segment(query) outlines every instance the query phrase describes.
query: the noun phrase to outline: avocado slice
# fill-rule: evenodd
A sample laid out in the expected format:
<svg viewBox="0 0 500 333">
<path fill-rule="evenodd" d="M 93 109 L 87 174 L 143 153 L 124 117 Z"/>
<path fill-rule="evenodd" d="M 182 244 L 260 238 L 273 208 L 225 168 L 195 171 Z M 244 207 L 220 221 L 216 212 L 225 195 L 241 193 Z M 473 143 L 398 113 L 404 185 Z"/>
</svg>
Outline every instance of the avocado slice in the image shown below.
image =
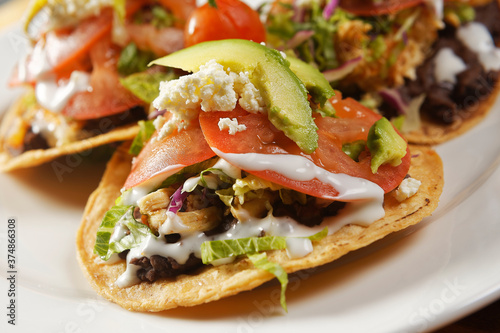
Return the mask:
<svg viewBox="0 0 500 333">
<path fill-rule="evenodd" d="M 310 154 L 317 148 L 318 142 L 317 128 L 312 117 L 312 112 L 308 99 L 308 92 L 305 85 L 289 67 L 288 61 L 277 51 L 260 44 L 246 40 L 234 39 L 228 39 L 201 43 L 176 52 L 154 61 L 150 64 L 179 68 L 185 71 L 194 72 L 198 71 L 200 67 L 213 59 L 220 64 L 234 72 L 248 72 L 253 83 L 261 93 L 268 107 L 268 117 L 271 122 L 288 137 L 294 141 L 305 152 Z"/>
<path fill-rule="evenodd" d="M 311 65 L 297 58 L 286 57 L 290 64 L 290 68 L 299 78 L 305 85 L 314 102 L 318 103 L 322 106 L 324 106 L 325 102 L 329 99 L 335 94 L 329 82 L 319 70 Z"/>
<path fill-rule="evenodd" d="M 402 158 L 407 154 L 407 143 L 396 131 L 393 126 L 387 118 L 382 118 L 373 124 L 369 131 L 367 145 L 372 155 L 371 166 L 372 173 L 376 173 L 381 165 L 387 163 L 393 166 L 397 166 L 402 163 Z"/>
</svg>

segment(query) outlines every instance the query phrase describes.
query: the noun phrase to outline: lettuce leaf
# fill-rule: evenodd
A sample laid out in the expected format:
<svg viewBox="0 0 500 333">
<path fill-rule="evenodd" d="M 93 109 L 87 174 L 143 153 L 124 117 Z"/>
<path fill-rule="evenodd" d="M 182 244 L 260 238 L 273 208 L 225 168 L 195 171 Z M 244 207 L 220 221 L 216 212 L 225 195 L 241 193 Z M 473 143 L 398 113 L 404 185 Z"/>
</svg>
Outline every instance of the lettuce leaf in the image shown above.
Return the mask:
<svg viewBox="0 0 500 333">
<path fill-rule="evenodd" d="M 167 81 L 177 78 L 172 72 L 164 73 L 166 72 L 147 73 L 149 72 L 141 72 L 132 74 L 120 79 L 121 84 L 128 90 L 143 101 L 149 104 L 153 102 L 155 98 L 159 95 L 160 82 Z"/>
<path fill-rule="evenodd" d="M 264 253 L 260 253 L 249 255 L 248 257 L 257 268 L 265 270 L 273 274 L 277 278 L 281 285 L 281 293 L 280 302 L 283 309 L 287 312 L 286 298 L 285 295 L 288 282 L 288 276 L 286 272 L 280 264 L 272 262 L 268 260 L 265 251 Z"/>
<path fill-rule="evenodd" d="M 154 236 L 149 227 L 135 220 L 133 216 L 134 206 L 114 206 L 106 213 L 98 229 L 94 249 L 94 253 L 98 254 L 102 260 L 108 260 L 113 253 L 120 253 L 128 249 L 132 249 L 142 243 L 146 237 L 150 235 Z M 125 227 L 127 231 L 123 237 L 113 240 L 112 236 L 118 223 L 122 223 L 122 227 Z"/>
<path fill-rule="evenodd" d="M 264 237 L 253 237 L 237 239 L 209 241 L 202 243 L 201 248 L 202 262 L 207 264 L 216 260 L 226 258 L 231 256 L 246 255 L 251 260 L 255 267 L 266 270 L 274 275 L 278 279 L 281 284 L 281 295 L 280 302 L 284 310 L 287 311 L 287 308 L 285 295 L 288 282 L 288 276 L 285 270 L 277 263 L 272 262 L 267 259 L 267 255 L 265 251 L 272 250 L 286 249 L 286 239 L 289 237 L 273 236 L 266 236 Z M 326 227 L 317 233 L 306 238 L 312 241 L 318 241 L 324 238 L 328 235 L 328 228 Z"/>
<path fill-rule="evenodd" d="M 202 260 L 204 264 L 208 264 L 216 260 L 226 258 L 233 256 L 245 255 L 272 250 L 279 250 L 286 249 L 286 239 L 289 237 L 279 236 L 266 236 L 262 237 L 252 237 L 236 239 L 217 240 L 204 242 L 201 246 L 201 250 Z M 305 237 L 313 241 L 317 241 L 322 239 L 328 235 L 328 228 L 326 227 L 321 231 L 308 237 Z"/>
<path fill-rule="evenodd" d="M 137 46 L 132 42 L 125 47 L 122 51 L 119 58 L 118 63 L 118 72 L 122 75 L 130 75 L 134 73 L 141 72 L 145 71 L 148 67 L 148 64 L 153 60 L 157 58 L 154 53 L 145 51 L 139 50 Z"/>
<path fill-rule="evenodd" d="M 140 128 L 139 132 L 134 139 L 130 148 L 129 151 L 130 154 L 136 156 L 138 155 L 146 143 L 151 137 L 155 131 L 155 127 L 152 120 L 146 121 L 142 120 L 138 122 Z"/>
<path fill-rule="evenodd" d="M 202 243 L 201 248 L 202 260 L 204 264 L 208 264 L 216 260 L 234 256 L 257 253 L 270 250 L 278 250 L 286 248 L 286 237 L 274 236 L 265 236 L 263 237 L 252 237 L 236 239 L 209 241 Z"/>
</svg>

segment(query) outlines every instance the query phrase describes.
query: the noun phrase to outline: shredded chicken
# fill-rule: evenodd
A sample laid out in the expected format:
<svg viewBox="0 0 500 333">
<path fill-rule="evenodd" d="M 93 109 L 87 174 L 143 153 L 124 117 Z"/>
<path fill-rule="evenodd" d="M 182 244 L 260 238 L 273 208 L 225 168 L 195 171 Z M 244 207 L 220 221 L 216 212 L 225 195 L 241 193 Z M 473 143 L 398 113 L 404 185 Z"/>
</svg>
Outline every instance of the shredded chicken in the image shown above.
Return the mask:
<svg viewBox="0 0 500 333">
<path fill-rule="evenodd" d="M 403 84 L 406 77 L 410 79 L 415 78 L 415 68 L 425 60 L 426 55 L 437 36 L 437 27 L 435 18 L 429 8 L 421 7 L 406 36 L 398 36 L 399 31 L 396 26 L 389 34 L 383 34 L 385 51 L 377 57 L 371 49 L 363 48 L 367 52 L 363 54 L 362 46 L 370 40 L 370 25 L 357 20 L 346 22 L 340 25 L 338 32 L 335 37 L 335 44 L 340 64 L 363 55 L 362 60 L 354 70 L 343 80 L 342 85 L 349 85 L 355 84 L 365 91 L 373 91 L 387 86 L 391 87 Z M 415 11 L 404 11 L 397 14 L 398 21 L 403 22 L 416 13 Z"/>
</svg>

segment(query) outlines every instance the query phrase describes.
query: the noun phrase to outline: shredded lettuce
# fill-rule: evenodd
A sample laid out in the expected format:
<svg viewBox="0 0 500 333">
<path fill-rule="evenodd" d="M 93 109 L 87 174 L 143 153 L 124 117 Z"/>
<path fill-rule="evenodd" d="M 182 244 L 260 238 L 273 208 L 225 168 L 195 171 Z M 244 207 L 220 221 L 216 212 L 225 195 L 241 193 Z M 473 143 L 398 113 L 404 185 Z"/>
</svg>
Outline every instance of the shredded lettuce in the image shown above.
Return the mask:
<svg viewBox="0 0 500 333">
<path fill-rule="evenodd" d="M 265 252 L 262 253 L 260 253 L 249 255 L 248 257 L 257 268 L 265 270 L 273 274 L 277 278 L 281 285 L 281 293 L 280 302 L 283 309 L 287 312 L 286 298 L 285 295 L 288 282 L 288 276 L 286 272 L 280 264 L 272 262 L 268 260 Z"/>
<path fill-rule="evenodd" d="M 133 216 L 134 206 L 114 206 L 106 213 L 97 231 L 97 235 L 94 249 L 94 253 L 98 254 L 102 260 L 108 260 L 113 253 L 120 253 L 128 249 L 131 249 L 141 244 L 147 236 L 151 235 L 154 236 L 149 227 L 135 220 Z M 126 229 L 126 233 L 120 238 L 112 239 L 112 236 L 115 231 L 115 227 L 120 223 Z"/>
<path fill-rule="evenodd" d="M 235 257 L 240 255 L 257 253 L 270 250 L 280 250 L 286 248 L 286 237 L 274 236 L 265 236 L 263 237 L 252 237 L 236 239 L 209 241 L 202 243 L 201 248 L 202 260 L 204 264 L 208 264 L 216 260 L 231 257 Z"/>
<path fill-rule="evenodd" d="M 204 242 L 201 246 L 201 250 L 202 260 L 204 264 L 208 264 L 216 260 L 225 258 L 251 254 L 272 250 L 279 250 L 286 249 L 286 241 L 287 237 L 279 236 L 264 236 L 262 237 L 252 237 L 236 239 L 218 240 Z M 311 236 L 305 237 L 313 241 L 317 241 L 322 239 L 327 236 L 329 230 L 325 227 L 323 230 Z"/>
<path fill-rule="evenodd" d="M 276 276 L 281 284 L 281 305 L 286 312 L 287 309 L 285 295 L 288 280 L 288 276 L 285 270 L 277 263 L 272 262 L 267 259 L 267 255 L 265 251 L 286 249 L 286 239 L 289 237 L 275 236 L 265 236 L 263 237 L 254 237 L 235 239 L 209 241 L 202 243 L 201 250 L 202 260 L 204 264 L 208 264 L 216 260 L 231 257 L 235 257 L 241 255 L 246 255 L 251 260 L 255 267 L 266 270 Z M 328 228 L 326 227 L 321 231 L 308 237 L 311 241 L 318 241 L 324 238 L 328 235 Z"/>
<path fill-rule="evenodd" d="M 155 128 L 152 120 L 148 121 L 140 120 L 138 124 L 140 128 L 139 132 L 134 139 L 130 148 L 129 151 L 130 154 L 135 156 L 138 155 L 146 143 L 152 136 L 155 130 Z"/>
<path fill-rule="evenodd" d="M 130 75 L 134 73 L 145 71 L 148 67 L 148 65 L 152 60 L 156 59 L 156 55 L 151 52 L 143 51 L 139 50 L 135 43 L 132 42 L 125 47 L 122 51 L 119 58 L 118 63 L 118 72 L 122 75 Z"/>
<path fill-rule="evenodd" d="M 158 29 L 174 26 L 175 18 L 171 13 L 161 6 L 155 6 L 153 7 L 152 8 L 152 12 L 153 18 L 151 23 L 154 26 Z"/>
<path fill-rule="evenodd" d="M 159 94 L 160 82 L 165 81 L 169 81 L 174 79 L 177 77 L 171 72 L 166 73 L 164 72 L 149 73 L 147 72 L 138 72 L 140 73 L 135 73 L 120 79 L 121 84 L 128 90 L 143 101 L 149 104 L 153 102 Z"/>
</svg>

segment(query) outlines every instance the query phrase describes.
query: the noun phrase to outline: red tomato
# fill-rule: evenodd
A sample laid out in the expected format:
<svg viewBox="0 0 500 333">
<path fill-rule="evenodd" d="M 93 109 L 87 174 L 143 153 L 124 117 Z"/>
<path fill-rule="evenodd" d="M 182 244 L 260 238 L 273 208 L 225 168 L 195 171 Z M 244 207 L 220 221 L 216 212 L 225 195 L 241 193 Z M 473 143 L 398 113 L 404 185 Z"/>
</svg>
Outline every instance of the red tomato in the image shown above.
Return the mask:
<svg viewBox="0 0 500 333">
<path fill-rule="evenodd" d="M 117 69 L 117 63 L 119 55 L 118 50 L 112 47 L 110 40 L 106 38 L 95 44 L 90 53 L 90 57 L 93 65 L 93 70 L 91 75 L 90 84 L 93 90 L 78 93 L 74 95 L 63 110 L 64 115 L 80 120 L 95 119 L 123 112 L 135 106 L 143 104 L 142 101 L 121 85 Z"/>
<path fill-rule="evenodd" d="M 340 0 L 340 7 L 347 11 L 360 16 L 372 16 L 388 14 L 392 14 L 404 9 L 416 6 L 426 1 L 424 0 L 385 0 L 381 1 L 369 0 Z"/>
<path fill-rule="evenodd" d="M 196 0 L 158 0 L 160 4 L 171 11 L 178 20 L 179 18 L 180 22 L 179 27 L 185 26 L 183 25 L 188 19 L 193 11 L 195 10 L 196 6 Z"/>
<path fill-rule="evenodd" d="M 348 118 L 352 119 L 357 118 L 365 118 L 373 123 L 382 117 L 370 109 L 364 106 L 355 100 L 351 98 L 346 98 L 342 100 L 335 96 L 330 99 L 335 110 L 337 117 L 342 118 Z"/>
<path fill-rule="evenodd" d="M 154 176 L 162 175 L 166 177 L 179 171 L 184 167 L 207 160 L 215 155 L 205 140 L 202 132 L 199 127 L 195 126 L 173 134 L 159 141 L 149 142 L 142 150 L 135 160 L 131 172 L 126 181 L 124 187 L 128 189 L 138 185 Z"/>
<path fill-rule="evenodd" d="M 410 155 L 408 151 L 401 164 L 397 167 L 386 165 L 381 166 L 376 174 L 372 173 L 370 168 L 371 158 L 369 152 L 364 153 L 360 158 L 360 162 L 355 161 L 342 151 L 342 144 L 359 140 L 366 140 L 370 127 L 381 116 L 354 118 L 326 118 L 318 117 L 316 121 L 319 137 L 317 150 L 311 155 L 304 154 L 294 142 L 286 137 L 282 132 L 277 130 L 267 119 L 266 115 L 250 114 L 239 109 L 229 112 L 208 112 L 200 114 L 200 124 L 206 139 L 209 145 L 225 153 L 291 154 L 304 156 L 317 165 L 333 173 L 344 173 L 349 175 L 366 179 L 376 183 L 388 192 L 395 188 L 407 174 L 410 164 Z M 338 192 L 335 188 L 316 179 L 311 182 L 294 180 L 273 171 L 258 171 L 246 170 L 254 175 L 281 185 L 313 196 L 326 197 L 336 196 Z M 237 118 L 239 124 L 246 124 L 247 130 L 230 135 L 225 131 L 220 131 L 218 124 L 219 118 Z"/>
<path fill-rule="evenodd" d="M 185 45 L 189 46 L 206 41 L 226 39 L 245 39 L 260 43 L 265 41 L 266 35 L 265 29 L 263 24 L 260 20 L 258 13 L 243 2 L 238 0 L 216 0 L 217 8 L 212 7 L 209 3 L 197 8 L 192 14 L 188 20 L 185 27 Z"/>
<path fill-rule="evenodd" d="M 37 73 L 38 75 L 49 74 L 54 74 L 59 78 L 67 78 L 75 70 L 89 70 L 89 53 L 95 44 L 105 37 L 109 36 L 112 28 L 113 16 L 112 9 L 105 9 L 99 16 L 87 18 L 80 23 L 73 29 L 61 29 L 49 32 L 34 45 L 34 51 L 31 55 L 27 57 L 26 62 L 20 65 L 26 73 L 26 77 L 20 78 L 15 72 L 9 84 L 13 86 L 25 83 L 34 84 L 37 78 L 33 71 L 39 71 L 40 68 L 47 68 L 45 72 Z M 127 15 L 131 15 L 143 6 L 147 2 L 144 0 L 138 1 L 127 1 Z"/>
<path fill-rule="evenodd" d="M 126 24 L 126 30 L 132 41 L 136 44 L 139 49 L 153 52 L 159 57 L 172 53 L 181 49 L 184 47 L 184 33 L 183 29 L 172 27 L 168 27 L 159 29 L 150 24 L 134 24 Z"/>
</svg>

